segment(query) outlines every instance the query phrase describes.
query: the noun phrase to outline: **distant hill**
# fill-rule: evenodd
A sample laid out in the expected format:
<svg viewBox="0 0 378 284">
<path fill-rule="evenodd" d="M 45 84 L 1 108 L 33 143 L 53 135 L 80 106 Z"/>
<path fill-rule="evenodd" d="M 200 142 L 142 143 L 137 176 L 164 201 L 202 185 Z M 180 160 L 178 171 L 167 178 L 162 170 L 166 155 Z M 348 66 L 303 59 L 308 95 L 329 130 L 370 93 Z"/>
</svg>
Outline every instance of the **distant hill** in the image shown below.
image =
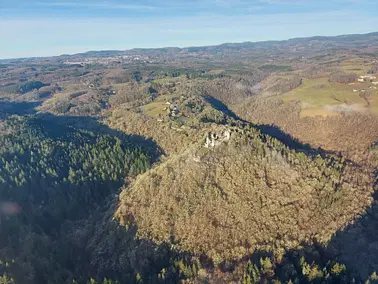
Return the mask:
<svg viewBox="0 0 378 284">
<path fill-rule="evenodd" d="M 77 54 L 72 56 L 101 57 L 138 54 L 148 55 L 149 54 L 162 55 L 166 54 L 199 53 L 220 53 L 232 51 L 234 52 L 270 49 L 298 47 L 316 49 L 326 48 L 359 47 L 362 45 L 373 44 L 378 44 L 378 32 L 373 33 L 345 35 L 325 37 L 326 36 L 318 36 L 302 38 L 295 38 L 282 41 L 270 41 L 233 43 L 226 43 L 218 45 L 180 48 L 176 47 L 154 48 L 137 48 L 126 51 L 92 51 L 81 54 Z"/>
<path fill-rule="evenodd" d="M 278 50 L 282 51 L 288 49 L 296 48 L 300 51 L 310 50 L 313 51 L 324 49 L 339 48 L 356 48 L 367 47 L 378 44 L 378 32 L 363 34 L 356 34 L 333 36 L 316 36 L 312 37 L 296 38 L 280 41 L 243 42 L 244 43 L 226 43 L 218 45 L 193 47 L 186 47 L 182 48 L 176 47 L 152 48 L 136 48 L 124 51 L 116 50 L 89 51 L 87 52 L 69 55 L 66 54 L 50 58 L 58 59 L 69 58 L 101 58 L 132 55 L 146 55 L 163 56 L 169 54 L 173 56 L 185 55 L 193 53 L 214 54 L 222 54 L 245 53 L 257 51 L 268 51 Z M 0 62 L 10 62 L 10 59 L 4 60 L 0 60 Z M 26 60 L 24 58 L 16 60 Z M 34 60 L 42 59 L 39 57 Z"/>
</svg>

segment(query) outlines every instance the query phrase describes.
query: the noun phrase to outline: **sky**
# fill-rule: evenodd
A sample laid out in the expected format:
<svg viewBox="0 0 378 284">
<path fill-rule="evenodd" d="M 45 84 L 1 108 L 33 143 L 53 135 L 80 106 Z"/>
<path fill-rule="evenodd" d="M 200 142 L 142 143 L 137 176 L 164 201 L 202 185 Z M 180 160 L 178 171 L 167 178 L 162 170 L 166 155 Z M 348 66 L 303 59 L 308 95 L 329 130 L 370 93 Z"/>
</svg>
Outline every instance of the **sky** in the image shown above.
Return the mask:
<svg viewBox="0 0 378 284">
<path fill-rule="evenodd" d="M 219 44 L 229 42 L 276 40 L 320 35 L 327 36 L 358 33 L 378 32 L 378 0 L 226 0 L 112 0 L 0 0 L 0 58 L 11 58 L 45 56 L 76 53 L 92 50 L 123 50 L 140 47 L 198 46 Z"/>
</svg>

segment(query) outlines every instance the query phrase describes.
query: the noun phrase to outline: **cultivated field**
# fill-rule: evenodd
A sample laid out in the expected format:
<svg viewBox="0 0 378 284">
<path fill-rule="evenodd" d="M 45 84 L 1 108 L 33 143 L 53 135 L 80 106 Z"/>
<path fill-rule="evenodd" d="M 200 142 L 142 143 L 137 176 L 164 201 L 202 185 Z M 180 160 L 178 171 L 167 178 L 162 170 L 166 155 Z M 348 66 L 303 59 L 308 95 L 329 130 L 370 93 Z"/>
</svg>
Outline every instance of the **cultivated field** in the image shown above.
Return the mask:
<svg viewBox="0 0 378 284">
<path fill-rule="evenodd" d="M 289 92 L 282 95 L 281 97 L 284 102 L 295 101 L 300 101 L 302 110 L 301 113 L 301 117 L 309 116 L 311 117 L 319 115 L 326 116 L 337 115 L 343 112 L 355 111 L 362 112 L 373 112 L 378 114 L 378 98 L 376 89 L 369 89 L 374 87 L 371 83 L 365 82 L 356 82 L 347 84 L 343 84 L 334 82 L 329 82 L 327 76 L 326 78 L 308 79 L 303 79 L 301 86 Z M 369 98 L 365 99 L 363 96 L 364 92 L 371 90 L 373 91 Z"/>
</svg>

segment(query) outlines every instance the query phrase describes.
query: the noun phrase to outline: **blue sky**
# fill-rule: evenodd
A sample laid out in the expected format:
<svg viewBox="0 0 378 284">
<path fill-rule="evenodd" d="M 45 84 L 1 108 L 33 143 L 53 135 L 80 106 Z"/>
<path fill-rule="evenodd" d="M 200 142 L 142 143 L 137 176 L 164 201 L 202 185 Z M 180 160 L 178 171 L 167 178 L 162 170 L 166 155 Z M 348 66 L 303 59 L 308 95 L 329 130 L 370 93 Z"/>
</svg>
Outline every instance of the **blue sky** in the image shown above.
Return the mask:
<svg viewBox="0 0 378 284">
<path fill-rule="evenodd" d="M 218 44 L 228 42 L 275 40 L 318 35 L 335 35 L 378 31 L 378 0 L 372 0 L 213 0 L 162 0 L 158 1 L 146 0 L 133 1 L 125 0 L 0 0 L 0 58 L 8 58 L 38 56 L 47 56 L 95 50 L 117 49 L 122 50 L 139 47 L 193 46 Z"/>
</svg>

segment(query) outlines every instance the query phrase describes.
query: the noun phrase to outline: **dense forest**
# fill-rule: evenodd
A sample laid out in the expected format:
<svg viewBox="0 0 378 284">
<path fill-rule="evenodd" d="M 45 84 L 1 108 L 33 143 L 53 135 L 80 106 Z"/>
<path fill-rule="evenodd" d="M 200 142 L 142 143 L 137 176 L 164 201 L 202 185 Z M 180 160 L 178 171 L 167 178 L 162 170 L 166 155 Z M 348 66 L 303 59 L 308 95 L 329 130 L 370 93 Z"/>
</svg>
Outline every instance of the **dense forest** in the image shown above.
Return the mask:
<svg viewBox="0 0 378 284">
<path fill-rule="evenodd" d="M 147 170 L 151 165 L 152 158 L 137 145 L 133 145 L 131 141 L 123 140 L 117 137 L 78 128 L 74 125 L 69 125 L 51 116 L 12 116 L 3 122 L 1 127 L 2 135 L 0 139 L 1 150 L 0 175 L 0 198 L 18 206 L 20 213 L 15 216 L 1 216 L 1 255 L 15 262 L 14 268 L 16 281 L 20 283 L 34 282 L 39 284 L 44 282 L 55 283 L 63 281 L 61 268 L 52 269 L 50 262 L 54 256 L 67 257 L 57 241 L 61 232 L 63 223 L 83 219 L 99 206 L 111 193 L 115 194 L 127 176 L 134 176 Z M 63 265 L 66 260 L 62 259 L 62 263 L 51 262 L 53 266 Z M 29 254 L 34 248 L 38 248 L 35 253 Z"/>
</svg>

